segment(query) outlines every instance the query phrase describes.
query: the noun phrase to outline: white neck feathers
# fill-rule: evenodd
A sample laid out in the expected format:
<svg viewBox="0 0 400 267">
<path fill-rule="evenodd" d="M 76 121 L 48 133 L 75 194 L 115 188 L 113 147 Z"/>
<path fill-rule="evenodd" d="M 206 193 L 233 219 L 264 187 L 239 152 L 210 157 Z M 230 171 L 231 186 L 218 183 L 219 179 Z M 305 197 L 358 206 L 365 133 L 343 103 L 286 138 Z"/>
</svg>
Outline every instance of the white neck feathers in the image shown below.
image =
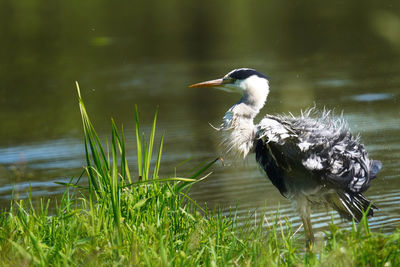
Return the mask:
<svg viewBox="0 0 400 267">
<path fill-rule="evenodd" d="M 269 85 L 266 79 L 254 75 L 244 80 L 236 82 L 235 85 L 242 89 L 242 97 L 240 101 L 229 109 L 224 116 L 223 121 L 219 130 L 222 130 L 223 136 L 223 141 L 222 143 L 227 153 L 236 157 L 246 157 L 248 153 L 252 152 L 255 140 L 256 131 L 253 120 L 265 103 L 269 92 Z"/>
</svg>

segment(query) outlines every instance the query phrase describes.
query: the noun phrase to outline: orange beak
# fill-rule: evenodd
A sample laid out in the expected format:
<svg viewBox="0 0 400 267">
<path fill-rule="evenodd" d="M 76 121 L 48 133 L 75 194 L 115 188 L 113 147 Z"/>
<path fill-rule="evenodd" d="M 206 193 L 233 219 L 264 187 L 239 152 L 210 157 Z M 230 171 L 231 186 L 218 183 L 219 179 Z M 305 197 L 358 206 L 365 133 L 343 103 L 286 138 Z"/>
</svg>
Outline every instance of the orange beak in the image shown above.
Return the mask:
<svg viewBox="0 0 400 267">
<path fill-rule="evenodd" d="M 223 79 L 214 79 L 216 80 L 212 80 L 203 82 L 190 85 L 189 88 L 209 87 L 217 87 L 222 85 L 228 82 Z"/>
</svg>

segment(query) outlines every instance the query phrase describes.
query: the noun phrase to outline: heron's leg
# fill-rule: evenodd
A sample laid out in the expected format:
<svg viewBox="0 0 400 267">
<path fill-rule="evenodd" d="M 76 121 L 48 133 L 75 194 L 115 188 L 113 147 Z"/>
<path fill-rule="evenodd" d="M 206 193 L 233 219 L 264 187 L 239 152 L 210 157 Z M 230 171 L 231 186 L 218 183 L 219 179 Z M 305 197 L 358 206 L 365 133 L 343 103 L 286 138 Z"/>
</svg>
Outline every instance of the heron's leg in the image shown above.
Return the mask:
<svg viewBox="0 0 400 267">
<path fill-rule="evenodd" d="M 311 205 L 309 201 L 307 200 L 305 196 L 302 196 L 298 198 L 297 203 L 297 207 L 299 211 L 303 224 L 305 232 L 306 242 L 308 249 L 311 249 L 314 242 L 314 236 L 310 217 L 311 213 Z"/>
<path fill-rule="evenodd" d="M 301 215 L 305 231 L 306 241 L 306 246 L 311 249 L 314 242 L 315 241 L 313 232 L 310 217 L 310 213 L 304 215 Z"/>
</svg>

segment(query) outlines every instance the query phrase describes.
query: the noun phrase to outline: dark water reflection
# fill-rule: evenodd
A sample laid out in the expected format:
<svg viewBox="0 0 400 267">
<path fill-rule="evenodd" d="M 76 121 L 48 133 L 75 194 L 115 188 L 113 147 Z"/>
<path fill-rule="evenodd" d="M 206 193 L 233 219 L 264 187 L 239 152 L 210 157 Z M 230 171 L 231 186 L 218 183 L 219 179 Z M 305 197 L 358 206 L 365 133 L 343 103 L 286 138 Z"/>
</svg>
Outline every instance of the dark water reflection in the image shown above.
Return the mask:
<svg viewBox="0 0 400 267">
<path fill-rule="evenodd" d="M 160 109 L 158 133 L 165 132 L 163 175 L 171 175 L 178 164 L 188 158 L 193 160 L 177 169 L 183 175 L 197 163 L 212 159 L 219 155 L 216 133 L 207 123 L 217 125 L 224 113 L 240 96 L 208 89 L 188 89 L 187 84 L 221 76 L 233 68 L 246 66 L 255 68 L 271 76 L 271 91 L 268 102 L 262 113 L 298 112 L 310 106 L 333 108 L 339 113 L 343 111 L 353 131 L 361 134 L 372 158 L 382 160 L 384 167 L 379 178 L 374 182 L 367 194 L 381 208 L 371 222 L 374 228 L 391 231 L 400 225 L 400 178 L 399 173 L 400 151 L 400 15 L 398 2 L 353 1 L 339 4 L 326 2 L 307 4 L 295 1 L 220 2 L 206 1 L 195 3 L 188 1 L 150 1 L 113 4 L 108 1 L 87 1 L 73 4 L 60 1 L 52 1 L 45 4 L 18 1 L 2 0 L 0 6 L 0 207 L 8 207 L 13 189 L 15 197 L 25 197 L 30 186 L 33 196 L 56 196 L 63 192 L 63 188 L 54 183 L 78 176 L 84 163 L 81 125 L 74 85 L 75 80 L 79 80 L 88 110 L 98 131 L 105 137 L 109 134 L 111 116 L 126 127 L 131 162 L 135 162 L 134 148 L 133 105 L 138 104 L 142 116 L 144 131 L 148 131 L 156 106 Z M 289 217 L 295 225 L 299 223 L 288 203 L 262 174 L 251 156 L 244 163 L 216 166 L 214 174 L 207 180 L 193 188 L 192 196 L 201 203 L 206 202 L 209 207 L 219 206 L 226 210 L 237 206 L 239 215 L 247 216 L 250 212 L 275 211 L 279 206 L 282 214 Z M 322 211 L 314 214 L 313 221 L 321 228 L 330 221 L 330 214 Z"/>
</svg>

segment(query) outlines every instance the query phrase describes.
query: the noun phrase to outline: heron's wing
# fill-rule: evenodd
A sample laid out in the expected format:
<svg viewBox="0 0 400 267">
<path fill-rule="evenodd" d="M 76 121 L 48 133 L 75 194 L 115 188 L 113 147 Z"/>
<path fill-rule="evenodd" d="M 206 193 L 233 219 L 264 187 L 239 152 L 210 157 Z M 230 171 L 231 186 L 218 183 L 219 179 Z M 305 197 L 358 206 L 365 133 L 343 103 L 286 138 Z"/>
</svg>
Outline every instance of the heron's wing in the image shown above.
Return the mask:
<svg viewBox="0 0 400 267">
<path fill-rule="evenodd" d="M 299 171 L 301 166 L 304 167 L 304 171 L 310 172 L 322 184 L 329 187 L 340 188 L 345 191 L 356 192 L 363 192 L 369 187 L 370 179 L 374 178 L 381 167 L 381 163 L 377 161 L 368 160 L 368 155 L 363 145 L 359 143 L 358 138 L 352 136 L 347 127 L 342 121 L 335 121 L 330 116 L 326 115 L 314 120 L 308 116 L 303 116 L 299 118 L 287 116 L 268 116 L 263 119 L 258 126 L 258 138 L 268 145 L 270 150 L 275 157 L 274 161 L 278 167 L 287 172 L 294 168 Z"/>
<path fill-rule="evenodd" d="M 298 151 L 297 147 L 294 143 L 289 141 L 295 138 L 295 134 L 290 127 L 282 123 L 279 119 L 272 116 L 267 116 L 256 126 L 256 141 L 255 146 L 256 160 L 264 170 L 271 181 L 284 197 L 288 197 L 287 178 L 288 174 L 294 169 L 296 168 L 296 163 L 293 159 L 297 158 Z"/>
</svg>

